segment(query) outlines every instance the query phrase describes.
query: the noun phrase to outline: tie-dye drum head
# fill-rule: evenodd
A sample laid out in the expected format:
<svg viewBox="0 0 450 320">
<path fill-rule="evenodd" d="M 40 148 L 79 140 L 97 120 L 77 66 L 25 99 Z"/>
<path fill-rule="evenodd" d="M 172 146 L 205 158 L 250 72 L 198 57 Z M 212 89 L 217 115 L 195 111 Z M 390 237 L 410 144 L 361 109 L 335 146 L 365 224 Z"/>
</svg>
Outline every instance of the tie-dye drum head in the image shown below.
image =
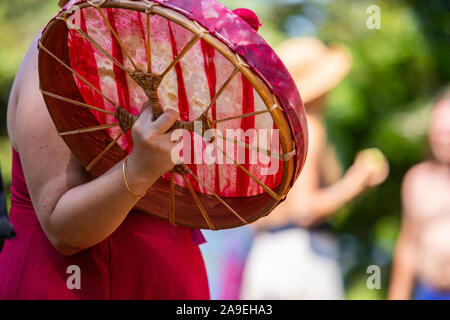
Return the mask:
<svg viewBox="0 0 450 320">
<path fill-rule="evenodd" d="M 124 0 L 80 1 L 73 0 L 67 3 L 45 29 L 39 42 L 39 65 L 40 87 L 50 114 L 60 135 L 88 172 L 94 177 L 100 176 L 128 155 L 133 147 L 131 128 L 145 103 L 150 103 L 155 118 L 168 108 L 178 109 L 180 116 L 173 129 L 182 140 L 174 152 L 182 162 L 158 180 L 138 203 L 137 209 L 168 220 L 173 224 L 208 229 L 219 229 L 235 227 L 250 223 L 271 212 L 284 198 L 299 174 L 305 160 L 307 144 L 307 128 L 303 106 L 296 87 L 288 72 L 274 52 L 254 28 L 258 26 L 257 18 L 246 11 L 231 11 L 214 0 L 183 0 L 137 1 Z"/>
</svg>

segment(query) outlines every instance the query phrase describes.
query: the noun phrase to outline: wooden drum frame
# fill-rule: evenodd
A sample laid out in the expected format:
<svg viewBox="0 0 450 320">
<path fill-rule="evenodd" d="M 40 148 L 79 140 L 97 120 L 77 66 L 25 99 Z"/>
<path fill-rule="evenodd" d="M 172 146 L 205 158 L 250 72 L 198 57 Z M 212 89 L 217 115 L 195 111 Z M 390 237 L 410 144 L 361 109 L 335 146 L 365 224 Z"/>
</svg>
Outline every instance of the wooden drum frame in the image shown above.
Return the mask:
<svg viewBox="0 0 450 320">
<path fill-rule="evenodd" d="M 151 46 L 149 35 L 146 48 L 149 68 L 144 71 L 136 69 L 130 70 L 121 65 L 87 34 L 80 29 L 74 28 L 84 39 L 88 41 L 120 68 L 125 68 L 128 75 L 142 88 L 149 98 L 157 98 L 158 85 L 168 73 L 198 41 L 202 40 L 214 48 L 228 60 L 236 68 L 216 93 L 208 108 L 202 116 L 209 122 L 208 112 L 235 76 L 240 73 L 248 80 L 264 102 L 267 110 L 244 114 L 239 117 L 255 116 L 265 112 L 270 114 L 279 132 L 281 153 L 273 156 L 282 160 L 283 171 L 280 185 L 273 190 L 260 181 L 237 162 L 234 163 L 264 189 L 265 193 L 249 197 L 221 197 L 197 177 L 184 165 L 178 166 L 175 171 L 170 173 L 170 179 L 160 178 L 137 204 L 136 208 L 161 218 L 169 220 L 172 224 L 213 230 L 236 227 L 252 222 L 270 213 L 286 196 L 298 175 L 305 161 L 307 145 L 306 123 L 303 106 L 298 106 L 299 119 L 302 143 L 297 145 L 292 133 L 292 124 L 287 117 L 279 99 L 269 87 L 267 81 L 250 66 L 242 56 L 232 50 L 233 45 L 218 33 L 213 34 L 199 23 L 190 19 L 180 10 L 176 10 L 165 5 L 166 1 L 102 0 L 104 1 L 71 1 L 47 26 L 39 43 L 39 65 L 40 87 L 50 114 L 60 135 L 80 162 L 94 178 L 101 175 L 127 156 L 126 152 L 117 145 L 118 138 L 113 139 L 102 130 L 113 125 L 100 124 L 90 111 L 97 107 L 86 104 L 78 90 L 73 74 L 116 107 L 115 117 L 124 134 L 130 129 L 137 116 L 130 113 L 104 95 L 84 78 L 71 68 L 68 52 L 68 21 L 75 6 L 82 10 L 93 6 L 103 17 L 102 8 L 124 9 L 138 11 L 145 14 L 147 18 L 147 35 L 150 34 L 150 15 L 158 15 L 192 32 L 193 37 L 160 75 L 151 72 Z M 192 175 L 198 183 L 208 190 L 208 194 L 195 191 L 186 179 L 184 175 Z M 173 179 L 175 172 L 183 176 L 187 188 L 175 184 Z M 152 106 L 154 114 L 158 117 L 163 111 L 157 100 Z M 193 121 L 184 122 L 178 121 L 176 127 L 190 129 Z M 111 25 L 105 20 L 125 54 L 127 52 Z M 193 213 L 196 206 L 200 213 Z"/>
</svg>

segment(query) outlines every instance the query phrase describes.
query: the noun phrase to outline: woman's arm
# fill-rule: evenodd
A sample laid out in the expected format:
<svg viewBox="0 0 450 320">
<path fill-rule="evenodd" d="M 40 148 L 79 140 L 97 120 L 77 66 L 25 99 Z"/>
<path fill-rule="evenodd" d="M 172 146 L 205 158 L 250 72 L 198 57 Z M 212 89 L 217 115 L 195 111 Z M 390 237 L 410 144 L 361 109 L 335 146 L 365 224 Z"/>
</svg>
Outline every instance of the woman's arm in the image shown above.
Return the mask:
<svg viewBox="0 0 450 320">
<path fill-rule="evenodd" d="M 364 156 L 358 156 L 355 162 L 347 171 L 341 179 L 334 183 L 326 187 L 320 187 L 321 160 L 323 156 L 326 145 L 326 134 L 324 129 L 319 120 L 309 117 L 309 124 L 311 136 L 310 141 L 310 148 L 307 161 L 304 169 L 298 181 L 289 195 L 297 203 L 296 210 L 292 210 L 293 215 L 292 219 L 304 227 L 308 227 L 320 222 L 339 209 L 360 194 L 369 187 L 380 183 L 385 180 L 388 173 L 388 167 L 387 163 L 383 163 L 379 168 L 374 168 L 370 166 Z"/>
<path fill-rule="evenodd" d="M 412 201 L 414 201 L 413 188 L 412 188 L 417 170 L 413 169 L 408 172 L 403 182 L 402 191 L 403 215 L 403 219 L 402 226 L 395 250 L 393 262 L 393 267 L 388 297 L 390 299 L 403 300 L 411 298 L 416 276 L 416 244 L 414 230 L 415 230 L 414 221 L 412 215 L 414 208 Z"/>
<path fill-rule="evenodd" d="M 393 266 L 388 296 L 388 299 L 395 300 L 403 300 L 410 299 L 414 287 L 416 271 L 415 270 L 415 247 L 414 242 L 407 228 L 403 227 L 398 239 L 393 260 Z"/>
<path fill-rule="evenodd" d="M 322 188 L 320 185 L 321 165 L 327 142 L 325 130 L 320 121 L 313 116 L 308 116 L 309 138 L 309 145 L 308 156 L 305 165 L 299 178 L 290 191 L 286 200 L 277 207 L 273 213 L 266 218 L 260 220 L 253 226 L 258 230 L 275 227 L 289 223 L 297 224 L 303 227 L 310 227 L 322 221 L 364 191 L 367 187 L 375 185 L 384 181 L 388 173 L 388 166 L 386 161 L 380 168 L 375 169 L 368 164 L 364 156 L 358 156 L 355 162 L 342 178 L 328 187 Z"/>
<path fill-rule="evenodd" d="M 114 232 L 138 201 L 127 190 L 124 184 L 122 173 L 122 163 L 119 163 L 99 178 L 89 181 L 87 174 L 58 135 L 49 115 L 38 87 L 37 54 L 35 43 L 33 43 L 18 74 L 16 82 L 17 103 L 8 107 L 16 109 L 13 124 L 13 143 L 20 155 L 23 169 L 35 211 L 46 234 L 57 250 L 66 255 L 70 255 L 99 243 Z M 142 194 L 164 173 L 172 169 L 171 151 L 175 144 L 170 139 L 170 133 L 166 133 L 179 115 L 174 111 L 168 111 L 152 123 L 151 108 L 146 107 L 132 129 L 134 149 L 127 162 L 127 179 L 134 193 Z"/>
</svg>

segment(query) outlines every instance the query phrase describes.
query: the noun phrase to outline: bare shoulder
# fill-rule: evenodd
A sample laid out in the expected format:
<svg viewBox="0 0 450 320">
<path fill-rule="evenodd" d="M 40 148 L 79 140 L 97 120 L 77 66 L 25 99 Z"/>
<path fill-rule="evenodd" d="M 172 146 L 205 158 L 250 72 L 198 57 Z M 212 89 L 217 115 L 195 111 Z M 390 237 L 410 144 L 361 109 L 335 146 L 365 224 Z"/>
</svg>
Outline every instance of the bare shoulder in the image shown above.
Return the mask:
<svg viewBox="0 0 450 320">
<path fill-rule="evenodd" d="M 59 135 L 48 111 L 39 88 L 38 60 L 37 37 L 31 45 L 17 74 L 12 92 L 12 99 L 10 100 L 8 121 L 10 137 L 14 148 L 19 152 L 22 166 L 29 191 L 37 213 L 53 206 L 62 194 L 71 188 L 87 181 L 86 173 Z"/>
<path fill-rule="evenodd" d="M 408 216 L 422 217 L 427 210 L 428 203 L 433 196 L 432 194 L 433 182 L 430 178 L 433 170 L 433 166 L 431 162 L 422 162 L 412 167 L 406 174 L 403 180 L 402 187 L 402 196 L 403 210 L 405 215 Z"/>
<path fill-rule="evenodd" d="M 423 182 L 429 176 L 433 169 L 432 167 L 432 163 L 428 161 L 426 161 L 418 164 L 409 169 L 405 175 L 404 179 L 403 180 L 403 189 L 409 190 L 410 189 L 414 189 Z"/>
<path fill-rule="evenodd" d="M 22 123 L 25 129 L 27 125 L 26 120 L 31 118 L 29 112 L 33 107 L 38 105 L 43 106 L 44 102 L 39 92 L 38 67 L 37 62 L 38 52 L 37 47 L 38 35 L 34 40 L 30 46 L 16 75 L 11 91 L 8 104 L 7 119 L 8 133 L 13 146 L 17 151 L 18 147 L 18 143 L 20 132 L 24 130 L 20 128 Z M 26 105 L 31 107 L 29 108 L 22 107 Z M 37 109 L 42 111 L 41 107 Z"/>
</svg>

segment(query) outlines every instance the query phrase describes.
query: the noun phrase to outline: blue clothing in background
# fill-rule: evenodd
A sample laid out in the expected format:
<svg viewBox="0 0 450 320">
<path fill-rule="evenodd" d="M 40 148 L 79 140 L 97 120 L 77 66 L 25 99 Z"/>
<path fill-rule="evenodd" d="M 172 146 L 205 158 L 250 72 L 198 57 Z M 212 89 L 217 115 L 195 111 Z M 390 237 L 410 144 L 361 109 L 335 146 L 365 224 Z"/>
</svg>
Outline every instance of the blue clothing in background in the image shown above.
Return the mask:
<svg viewBox="0 0 450 320">
<path fill-rule="evenodd" d="M 203 255 L 208 276 L 210 291 L 211 300 L 230 300 L 239 299 L 239 295 L 241 286 L 243 269 L 250 249 L 253 237 L 253 233 L 249 225 L 237 228 L 216 231 L 204 230 L 203 232 L 207 242 L 200 247 Z"/>
<path fill-rule="evenodd" d="M 436 289 L 431 286 L 422 283 L 418 283 L 416 287 L 414 298 L 416 300 L 450 300 L 450 291 L 441 291 Z"/>
</svg>

